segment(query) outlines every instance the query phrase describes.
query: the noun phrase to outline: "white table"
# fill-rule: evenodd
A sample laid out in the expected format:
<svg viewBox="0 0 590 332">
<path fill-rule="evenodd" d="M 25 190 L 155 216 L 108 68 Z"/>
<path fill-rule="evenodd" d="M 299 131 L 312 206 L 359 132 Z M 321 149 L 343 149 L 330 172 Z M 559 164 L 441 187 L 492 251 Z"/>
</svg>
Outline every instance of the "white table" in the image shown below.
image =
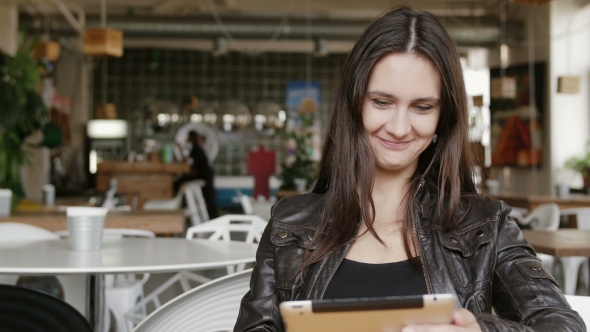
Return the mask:
<svg viewBox="0 0 590 332">
<path fill-rule="evenodd" d="M 105 239 L 101 251 L 80 252 L 70 250 L 68 240 L 20 241 L 0 244 L 0 273 L 27 275 L 41 275 L 56 274 L 61 275 L 84 274 L 89 276 L 89 295 L 87 301 L 87 317 L 97 332 L 102 323 L 104 291 L 103 274 L 171 272 L 186 270 L 198 270 L 214 268 L 237 264 L 254 262 L 257 245 L 240 242 L 211 241 L 202 239 L 188 240 L 181 238 L 125 238 L 121 239 Z"/>
</svg>

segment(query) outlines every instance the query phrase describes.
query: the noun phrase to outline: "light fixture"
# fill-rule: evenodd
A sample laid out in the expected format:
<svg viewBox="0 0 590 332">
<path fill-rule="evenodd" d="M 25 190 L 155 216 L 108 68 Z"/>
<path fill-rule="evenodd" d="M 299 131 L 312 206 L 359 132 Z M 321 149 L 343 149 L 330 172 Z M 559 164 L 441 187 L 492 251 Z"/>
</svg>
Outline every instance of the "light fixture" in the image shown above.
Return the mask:
<svg viewBox="0 0 590 332">
<path fill-rule="evenodd" d="M 93 120 L 89 120 L 87 126 L 87 134 L 88 138 L 95 139 L 118 139 L 127 137 L 128 131 L 127 121 L 123 120 L 115 119 L 95 119 Z"/>
</svg>

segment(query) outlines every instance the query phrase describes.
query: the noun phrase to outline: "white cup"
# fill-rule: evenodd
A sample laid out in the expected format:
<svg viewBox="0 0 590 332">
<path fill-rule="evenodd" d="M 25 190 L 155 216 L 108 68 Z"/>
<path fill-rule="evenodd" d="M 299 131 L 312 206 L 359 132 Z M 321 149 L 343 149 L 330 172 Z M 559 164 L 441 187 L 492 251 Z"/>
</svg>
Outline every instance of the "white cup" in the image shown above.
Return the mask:
<svg viewBox="0 0 590 332">
<path fill-rule="evenodd" d="M 0 216 L 6 216 L 10 215 L 11 211 L 12 197 L 12 191 L 8 189 L 0 189 Z"/>
<path fill-rule="evenodd" d="M 294 181 L 296 188 L 297 191 L 301 192 L 305 192 L 306 190 L 307 183 L 307 179 L 301 178 L 296 178 L 292 181 Z"/>
<path fill-rule="evenodd" d="M 69 242 L 71 250 L 82 251 L 100 250 L 102 245 L 102 238 L 106 214 L 108 213 L 108 208 L 92 207 L 67 207 L 67 216 L 69 235 Z"/>
<path fill-rule="evenodd" d="M 570 192 L 570 188 L 568 184 L 562 183 L 560 183 L 556 185 L 557 193 L 559 197 L 566 198 L 568 197 Z"/>
<path fill-rule="evenodd" d="M 50 184 L 47 184 L 43 186 L 43 201 L 45 205 L 50 207 L 54 206 L 55 200 L 55 189 L 54 185 Z"/>
<path fill-rule="evenodd" d="M 499 194 L 500 184 L 499 180 L 495 179 L 487 179 L 486 182 L 487 189 L 490 196 L 496 196 Z"/>
</svg>

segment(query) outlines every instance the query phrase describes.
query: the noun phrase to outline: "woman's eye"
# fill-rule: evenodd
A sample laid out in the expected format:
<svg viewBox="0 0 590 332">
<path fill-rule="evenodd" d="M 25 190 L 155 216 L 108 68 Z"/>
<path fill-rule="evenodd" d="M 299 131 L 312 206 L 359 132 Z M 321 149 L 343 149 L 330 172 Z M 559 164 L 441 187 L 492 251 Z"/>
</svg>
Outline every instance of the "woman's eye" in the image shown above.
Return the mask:
<svg viewBox="0 0 590 332">
<path fill-rule="evenodd" d="M 432 106 L 428 105 L 417 105 L 414 107 L 420 111 L 428 111 L 432 109 Z"/>
<path fill-rule="evenodd" d="M 371 101 L 378 107 L 385 107 L 389 105 L 389 102 L 388 102 L 384 100 L 375 99 Z"/>
</svg>

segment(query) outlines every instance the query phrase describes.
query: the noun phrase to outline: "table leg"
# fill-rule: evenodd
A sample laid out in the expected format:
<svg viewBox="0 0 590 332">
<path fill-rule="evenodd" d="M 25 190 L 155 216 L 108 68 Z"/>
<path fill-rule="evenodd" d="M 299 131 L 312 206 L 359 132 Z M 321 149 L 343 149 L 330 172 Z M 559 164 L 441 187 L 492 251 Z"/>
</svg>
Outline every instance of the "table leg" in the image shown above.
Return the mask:
<svg viewBox="0 0 590 332">
<path fill-rule="evenodd" d="M 86 312 L 86 317 L 93 328 L 95 332 L 103 332 L 104 326 L 105 304 L 104 275 L 88 275 L 87 280 Z"/>
</svg>

